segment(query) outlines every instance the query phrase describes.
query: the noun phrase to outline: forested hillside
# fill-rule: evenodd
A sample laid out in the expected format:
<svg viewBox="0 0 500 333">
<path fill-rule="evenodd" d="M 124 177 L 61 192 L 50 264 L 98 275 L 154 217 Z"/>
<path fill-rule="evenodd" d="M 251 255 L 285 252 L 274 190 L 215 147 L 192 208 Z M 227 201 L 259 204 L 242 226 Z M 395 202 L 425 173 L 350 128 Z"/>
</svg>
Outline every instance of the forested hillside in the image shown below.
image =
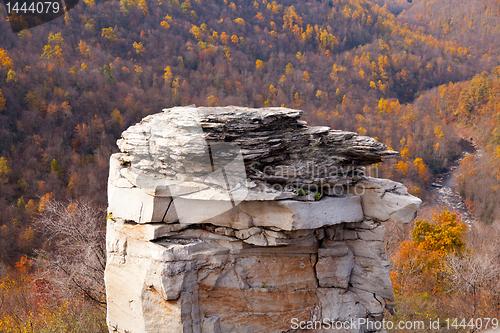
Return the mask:
<svg viewBox="0 0 500 333">
<path fill-rule="evenodd" d="M 56 199 L 88 197 L 104 205 L 107 160 L 121 131 L 146 115 L 170 106 L 183 104 L 212 105 L 284 106 L 304 109 L 310 121 L 374 136 L 397 150 L 404 151 L 408 161 L 401 162 L 395 169 L 421 189 L 431 172 L 439 172 L 456 153 L 454 134 L 443 128 L 442 119 L 434 113 L 408 105 L 420 92 L 441 84 L 467 79 L 479 70 L 498 65 L 498 59 L 480 57 L 459 44 L 433 37 L 422 28 L 401 23 L 385 8 L 362 1 L 267 2 L 169 1 L 130 1 L 98 2 L 87 0 L 59 20 L 17 34 L 5 33 L 1 35 L 1 118 L 0 150 L 2 158 L 2 200 L 0 204 L 2 236 L 1 253 L 7 261 L 42 245 L 30 228 L 30 218 L 36 213 L 40 195 L 53 195 Z M 0 28 L 8 32 L 8 23 L 3 15 Z"/>
<path fill-rule="evenodd" d="M 145 116 L 175 105 L 240 105 L 253 107 L 280 106 L 302 109 L 310 124 L 320 124 L 375 137 L 401 153 L 401 160 L 380 164 L 379 175 L 404 182 L 413 194 L 430 201 L 429 185 L 434 176 L 444 171 L 461 152 L 460 138 L 466 134 L 475 138 L 484 153 L 482 158 L 471 156 L 462 162 L 463 178 L 458 188 L 479 220 L 490 223 L 499 218 L 500 158 L 500 116 L 498 107 L 500 32 L 500 5 L 495 0 L 456 1 L 388 1 L 342 0 L 303 1 L 289 0 L 268 1 L 220 0 L 129 0 L 111 1 L 85 0 L 62 18 L 17 34 L 11 33 L 4 6 L 0 11 L 0 200 L 0 260 L 12 267 L 23 256 L 33 256 L 36 249 L 51 249 L 44 236 L 35 230 L 32 222 L 44 211 L 43 200 L 89 199 L 97 206 L 106 206 L 106 186 L 109 155 L 117 150 L 115 143 L 122 131 Z"/>
<path fill-rule="evenodd" d="M 466 45 L 470 50 L 485 58 L 492 57 L 498 57 L 499 53 L 497 41 L 500 36 L 500 9 L 497 1 L 493 0 L 475 1 L 424 1 L 416 0 L 411 6 L 407 6 L 407 10 L 401 13 L 399 17 L 402 21 L 420 25 L 424 28 L 426 33 L 430 33 L 438 38 L 452 41 Z"/>
</svg>

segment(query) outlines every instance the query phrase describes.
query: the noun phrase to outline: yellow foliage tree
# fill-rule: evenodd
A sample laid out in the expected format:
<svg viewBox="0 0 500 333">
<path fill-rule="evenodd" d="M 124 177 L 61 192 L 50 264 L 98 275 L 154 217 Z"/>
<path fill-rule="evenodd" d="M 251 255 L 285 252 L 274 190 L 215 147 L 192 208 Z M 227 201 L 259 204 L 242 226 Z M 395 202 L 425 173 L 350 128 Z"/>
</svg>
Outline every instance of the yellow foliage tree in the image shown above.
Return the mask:
<svg viewBox="0 0 500 333">
<path fill-rule="evenodd" d="M 263 68 L 263 64 L 262 60 L 258 59 L 257 58 L 256 63 L 255 65 L 256 69 L 261 69 Z"/>
<path fill-rule="evenodd" d="M 436 291 L 443 290 L 445 280 L 443 276 L 444 265 L 444 260 L 448 254 L 461 254 L 465 249 L 465 242 L 464 233 L 468 227 L 454 214 L 445 209 L 439 214 L 434 214 L 432 221 L 424 220 L 419 220 L 415 221 L 415 226 L 411 233 L 411 240 L 402 242 L 399 250 L 393 258 L 394 264 L 394 268 L 391 274 L 394 288 L 396 293 L 407 293 L 411 294 L 424 291 Z"/>
<path fill-rule="evenodd" d="M 51 32 L 50 31 L 48 38 L 48 44 L 53 45 L 55 45 L 53 44 L 61 46 L 64 44 L 64 40 L 60 32 L 55 34 Z"/>
<path fill-rule="evenodd" d="M 0 88 L 0 111 L 3 111 L 5 108 L 6 101 L 2 93 L 2 91 Z"/>
<path fill-rule="evenodd" d="M 229 40 L 229 36 L 225 33 L 227 32 L 222 32 L 220 35 L 220 39 L 223 44 L 226 45 L 227 45 Z"/>
<path fill-rule="evenodd" d="M 352 11 L 350 7 L 347 5 L 345 5 L 343 9 L 342 13 L 345 18 L 350 18 L 351 16 Z"/>
<path fill-rule="evenodd" d="M 14 70 L 10 69 L 7 74 L 6 82 L 17 82 L 18 80 L 18 76 Z"/>
<path fill-rule="evenodd" d="M 4 69 L 11 69 L 13 66 L 12 60 L 8 57 L 6 52 L 5 50 L 0 48 L 0 67 Z"/>
<path fill-rule="evenodd" d="M 84 41 L 80 40 L 78 47 L 78 50 L 83 57 L 85 58 L 90 56 L 90 48 Z"/>
<path fill-rule="evenodd" d="M 198 41 L 201 41 L 203 36 L 203 34 L 200 28 L 195 25 L 193 25 L 189 31 Z"/>
<path fill-rule="evenodd" d="M 9 168 L 7 160 L 3 157 L 0 157 L 0 181 L 4 183 L 7 183 L 8 181 L 8 175 L 11 171 L 11 169 Z"/>
<path fill-rule="evenodd" d="M 398 161 L 397 165 L 396 166 L 396 171 L 404 175 L 408 175 L 409 171 L 409 169 L 408 164 L 403 161 Z"/>
<path fill-rule="evenodd" d="M 244 19 L 240 18 L 237 18 L 233 21 L 237 24 L 243 26 L 245 26 L 245 22 Z"/>
<path fill-rule="evenodd" d="M 231 56 L 229 48 L 226 46 L 224 46 L 223 50 L 225 58 L 230 62 L 231 62 Z"/>
<path fill-rule="evenodd" d="M 50 60 L 57 64 L 61 64 L 65 61 L 62 54 L 62 50 L 59 45 L 55 45 L 53 49 L 51 45 L 45 45 L 42 53 L 41 58 L 45 59 Z"/>
<path fill-rule="evenodd" d="M 207 102 L 208 106 L 214 106 L 218 103 L 219 99 L 212 94 L 207 97 Z"/>
<path fill-rule="evenodd" d="M 411 154 L 408 148 L 406 146 L 401 152 L 401 157 L 403 158 L 407 158 L 411 157 Z"/>
<path fill-rule="evenodd" d="M 302 52 L 298 51 L 296 55 L 297 59 L 302 63 L 304 62 L 304 54 Z"/>
<path fill-rule="evenodd" d="M 165 20 L 163 20 L 160 24 L 162 27 L 168 30 L 170 27 L 169 21 L 170 23 L 172 20 L 172 19 L 168 14 L 165 18 Z"/>
<path fill-rule="evenodd" d="M 192 7 L 190 2 L 191 1 L 188 0 L 184 1 L 181 5 L 181 9 L 184 14 L 188 14 L 190 8 Z"/>
<path fill-rule="evenodd" d="M 444 134 L 442 130 L 442 126 L 436 126 L 434 130 L 435 136 L 438 138 L 440 138 L 444 136 Z"/>
<path fill-rule="evenodd" d="M 365 128 L 361 127 L 360 126 L 357 130 L 358 134 L 362 136 L 365 136 L 367 134 L 367 130 Z"/>
<path fill-rule="evenodd" d="M 306 71 L 304 71 L 302 75 L 302 81 L 306 82 L 305 83 L 309 82 L 310 78 L 310 76 L 308 72 Z"/>
<path fill-rule="evenodd" d="M 170 67 L 171 66 L 167 66 L 164 70 L 164 75 L 163 75 L 165 82 L 166 86 L 168 83 L 169 85 L 172 78 L 172 73 Z"/>
<path fill-rule="evenodd" d="M 421 175 L 422 180 L 427 180 L 427 176 L 426 175 L 428 170 L 422 158 L 416 158 L 414 161 L 414 166 L 418 173 L 420 177 Z"/>
<path fill-rule="evenodd" d="M 104 37 L 111 41 L 115 41 L 117 38 L 116 34 L 112 26 L 108 28 L 103 28 L 102 31 L 102 37 Z M 85 45 L 86 47 L 86 44 Z"/>
<path fill-rule="evenodd" d="M 136 43 L 138 42 L 134 42 L 133 45 L 134 48 L 136 53 L 140 55 L 144 55 L 143 54 L 145 51 L 145 49 L 142 43 L 143 42 Z"/>
<path fill-rule="evenodd" d="M 115 108 L 116 109 L 113 109 L 110 115 L 111 117 L 112 124 L 113 124 L 117 125 L 121 127 L 123 124 L 122 118 L 121 114 L 119 110 Z"/>
<path fill-rule="evenodd" d="M 140 6 L 142 10 L 144 16 L 149 15 L 149 9 L 147 4 L 145 0 L 139 0 L 138 4 L 139 8 Z"/>
</svg>

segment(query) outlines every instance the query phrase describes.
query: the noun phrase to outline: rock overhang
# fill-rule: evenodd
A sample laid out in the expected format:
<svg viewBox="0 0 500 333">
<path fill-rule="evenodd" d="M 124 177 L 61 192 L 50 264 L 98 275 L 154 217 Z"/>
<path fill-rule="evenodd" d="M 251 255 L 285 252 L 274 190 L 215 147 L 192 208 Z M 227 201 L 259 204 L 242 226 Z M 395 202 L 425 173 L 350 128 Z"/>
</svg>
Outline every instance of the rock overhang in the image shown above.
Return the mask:
<svg viewBox="0 0 500 333">
<path fill-rule="evenodd" d="M 365 175 L 365 167 L 399 155 L 372 138 L 359 136 L 355 133 L 330 129 L 323 126 L 311 127 L 299 119 L 303 111 L 284 108 L 254 109 L 234 106 L 213 108 L 188 106 L 165 109 L 162 113 L 149 116 L 125 131 L 118 143 L 122 152 L 111 156 L 108 192 L 110 212 L 116 217 L 137 222 L 165 222 L 198 223 L 223 214 L 224 226 L 231 226 L 227 220 L 241 212 L 260 220 L 247 211 L 261 206 L 261 220 L 272 216 L 273 209 L 284 213 L 288 209 L 289 221 L 277 225 L 268 222 L 266 226 L 282 227 L 286 230 L 318 227 L 344 222 L 355 222 L 362 219 L 363 209 L 370 211 L 370 198 L 360 199 L 360 190 L 364 193 L 366 185 L 370 192 L 373 186 Z M 321 223 L 299 224 L 300 216 L 309 215 L 318 216 L 328 208 L 330 220 L 323 218 Z M 395 206 L 392 211 L 373 215 L 383 221 L 401 207 Z M 273 200 L 274 204 L 254 203 Z M 372 197 L 378 204 L 383 199 Z"/>
<path fill-rule="evenodd" d="M 108 192 L 110 217 L 108 221 L 106 283 L 108 291 L 108 324 L 111 332 L 214 332 L 223 333 L 263 331 L 282 332 L 290 328 L 290 319 L 319 320 L 326 318 L 340 321 L 361 318 L 382 320 L 384 309 L 392 310 L 394 299 L 389 273 L 389 262 L 384 248 L 385 222 L 412 222 L 421 200 L 410 195 L 402 184 L 388 180 L 368 177 L 364 167 L 399 155 L 374 139 L 324 127 L 310 127 L 300 119 L 302 111 L 283 108 L 252 109 L 239 107 L 197 108 L 191 106 L 168 109 L 162 113 L 150 116 L 124 132 L 118 143 L 121 152 L 111 156 Z"/>
</svg>

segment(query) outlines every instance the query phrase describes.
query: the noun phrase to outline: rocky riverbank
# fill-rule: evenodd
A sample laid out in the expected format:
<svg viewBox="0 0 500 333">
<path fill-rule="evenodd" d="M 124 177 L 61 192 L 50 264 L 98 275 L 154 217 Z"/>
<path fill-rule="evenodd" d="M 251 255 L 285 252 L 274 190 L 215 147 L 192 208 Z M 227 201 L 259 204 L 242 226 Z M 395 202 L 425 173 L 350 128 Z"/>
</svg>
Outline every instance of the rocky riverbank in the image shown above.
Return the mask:
<svg viewBox="0 0 500 333">
<path fill-rule="evenodd" d="M 456 180 L 458 176 L 458 168 L 465 157 L 476 150 L 475 146 L 471 145 L 471 148 L 466 151 L 463 151 L 458 159 L 454 160 L 451 164 L 448 171 L 439 176 L 432 184 L 432 191 L 434 195 L 433 204 L 437 204 L 445 206 L 451 211 L 459 214 L 463 222 L 465 222 L 469 228 L 473 227 L 475 220 L 473 216 L 464 202 L 456 189 L 457 184 Z"/>
</svg>

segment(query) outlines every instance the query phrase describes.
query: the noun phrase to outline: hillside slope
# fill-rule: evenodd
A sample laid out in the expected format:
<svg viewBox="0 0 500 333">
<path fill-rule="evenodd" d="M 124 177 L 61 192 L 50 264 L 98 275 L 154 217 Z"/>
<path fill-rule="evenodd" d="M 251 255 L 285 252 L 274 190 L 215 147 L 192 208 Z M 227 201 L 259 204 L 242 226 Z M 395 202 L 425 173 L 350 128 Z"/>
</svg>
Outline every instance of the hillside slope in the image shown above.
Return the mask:
<svg viewBox="0 0 500 333">
<path fill-rule="evenodd" d="M 104 204 L 108 159 L 122 130 L 145 116 L 166 107 L 189 104 L 206 105 L 284 106 L 303 109 L 309 121 L 376 137 L 396 150 L 402 151 L 405 160 L 382 166 L 380 175 L 405 181 L 414 194 L 421 194 L 430 176 L 444 168 L 448 160 L 458 155 L 457 138 L 433 110 L 403 104 L 413 101 L 421 92 L 445 83 L 465 80 L 476 73 L 478 67 L 487 68 L 498 64 L 498 60 L 485 58 L 454 42 L 427 34 L 424 28 L 402 23 L 386 8 L 361 0 L 291 1 L 229 1 L 125 0 L 108 2 L 85 0 L 63 18 L 17 34 L 6 32 L 0 36 L 0 169 L 1 255 L 11 263 L 23 253 L 27 254 L 44 243 L 30 228 L 31 219 L 36 215 L 40 196 L 53 196 L 58 199 L 90 197 L 98 204 Z M 0 19 L 0 30 L 9 31 L 4 9 Z"/>
</svg>

